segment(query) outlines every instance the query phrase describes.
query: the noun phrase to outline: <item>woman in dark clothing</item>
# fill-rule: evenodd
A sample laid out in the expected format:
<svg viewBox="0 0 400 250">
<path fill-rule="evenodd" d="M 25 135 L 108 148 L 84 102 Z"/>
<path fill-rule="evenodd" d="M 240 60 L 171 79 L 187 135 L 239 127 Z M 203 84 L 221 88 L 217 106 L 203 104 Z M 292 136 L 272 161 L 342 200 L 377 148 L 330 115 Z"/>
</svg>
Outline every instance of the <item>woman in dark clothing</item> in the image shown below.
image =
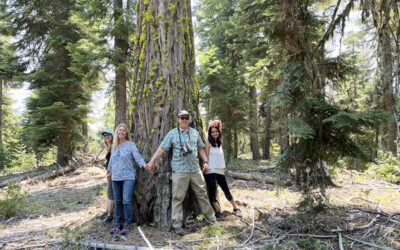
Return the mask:
<svg viewBox="0 0 400 250">
<path fill-rule="evenodd" d="M 104 217 L 103 222 L 107 223 L 112 222 L 113 218 L 114 210 L 114 198 L 112 186 L 111 176 L 111 172 L 107 171 L 107 202 L 106 213 L 107 213 Z M 105 166 L 106 168 L 107 169 L 111 156 L 112 147 L 113 139 L 113 131 L 109 129 L 105 129 L 102 133 L 102 135 L 104 139 L 104 143 L 106 144 L 107 152 L 106 157 L 107 161 Z"/>
<path fill-rule="evenodd" d="M 225 163 L 224 156 L 222 148 L 222 136 L 221 132 L 222 128 L 220 121 L 214 120 L 209 125 L 208 134 L 208 138 L 205 144 L 205 150 L 208 160 L 208 173 L 205 173 L 205 178 L 206 182 L 209 192 L 209 196 L 210 202 L 215 212 L 215 215 L 217 219 L 221 220 L 223 217 L 218 206 L 216 198 L 217 182 L 223 191 L 228 201 L 232 204 L 234 213 L 238 213 L 240 210 L 236 206 L 236 204 L 230 192 L 225 176 Z"/>
</svg>

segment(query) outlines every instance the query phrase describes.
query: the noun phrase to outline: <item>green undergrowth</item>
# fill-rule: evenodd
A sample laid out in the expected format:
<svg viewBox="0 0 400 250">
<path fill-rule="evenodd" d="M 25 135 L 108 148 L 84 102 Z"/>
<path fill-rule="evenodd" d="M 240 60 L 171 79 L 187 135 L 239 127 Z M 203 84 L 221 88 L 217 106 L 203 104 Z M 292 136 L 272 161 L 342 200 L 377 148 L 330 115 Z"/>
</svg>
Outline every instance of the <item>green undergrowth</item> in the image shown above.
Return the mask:
<svg viewBox="0 0 400 250">
<path fill-rule="evenodd" d="M 65 211 L 72 211 L 76 209 L 80 209 L 88 206 L 94 203 L 97 196 L 101 196 L 105 189 L 105 184 L 101 184 L 88 188 L 90 189 L 78 190 L 60 191 L 50 194 L 36 195 L 26 198 L 29 200 L 28 204 L 24 207 L 23 211 L 26 213 L 46 215 L 51 215 L 49 214 Z"/>
<path fill-rule="evenodd" d="M 328 248 L 328 246 L 324 244 L 319 240 L 309 236 L 303 235 L 296 242 L 296 244 L 304 249 L 309 250 L 319 249 L 323 250 L 327 250 Z"/>
<path fill-rule="evenodd" d="M 230 159 L 230 160 L 227 164 L 227 169 L 232 171 L 241 172 L 255 172 L 261 169 L 268 169 L 272 167 L 272 162 L 267 160 L 258 160 L 244 159 L 238 158 L 236 159 Z"/>
<path fill-rule="evenodd" d="M 26 196 L 25 192 L 22 192 L 20 187 L 18 184 L 14 183 L 9 183 L 6 189 L 2 189 L 0 193 L 0 215 L 4 216 L 8 218 L 14 216 L 25 206 L 26 202 L 25 196 Z"/>
<path fill-rule="evenodd" d="M 379 179 L 390 182 L 394 184 L 400 184 L 400 156 L 395 157 L 390 153 L 383 153 L 381 150 L 379 153 L 378 151 L 378 156 L 375 161 L 375 163 L 367 164 L 368 168 L 366 172 L 367 175 L 371 178 L 375 179 Z"/>
</svg>

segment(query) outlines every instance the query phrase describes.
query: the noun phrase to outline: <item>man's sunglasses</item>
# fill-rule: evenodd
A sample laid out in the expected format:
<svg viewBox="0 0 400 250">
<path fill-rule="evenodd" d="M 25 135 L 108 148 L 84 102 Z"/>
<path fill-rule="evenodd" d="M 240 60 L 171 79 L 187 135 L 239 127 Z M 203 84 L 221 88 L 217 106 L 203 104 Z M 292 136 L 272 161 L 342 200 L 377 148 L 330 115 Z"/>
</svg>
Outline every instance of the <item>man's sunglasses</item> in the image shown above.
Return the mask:
<svg viewBox="0 0 400 250">
<path fill-rule="evenodd" d="M 181 120 L 189 120 L 191 118 L 187 117 L 180 117 Z"/>
</svg>

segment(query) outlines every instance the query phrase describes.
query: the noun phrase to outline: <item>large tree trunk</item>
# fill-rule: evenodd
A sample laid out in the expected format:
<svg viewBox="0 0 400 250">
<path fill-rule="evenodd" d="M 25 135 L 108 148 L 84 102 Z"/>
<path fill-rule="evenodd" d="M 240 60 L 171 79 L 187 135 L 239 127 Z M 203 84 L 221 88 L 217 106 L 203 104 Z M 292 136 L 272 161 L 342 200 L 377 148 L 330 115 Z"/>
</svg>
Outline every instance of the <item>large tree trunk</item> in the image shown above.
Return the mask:
<svg viewBox="0 0 400 250">
<path fill-rule="evenodd" d="M 233 132 L 233 158 L 236 159 L 238 158 L 239 151 L 239 147 L 238 132 L 236 128 L 235 128 Z"/>
<path fill-rule="evenodd" d="M 268 105 L 265 109 L 265 115 L 264 113 L 265 119 L 265 124 L 264 131 L 265 135 L 263 145 L 263 159 L 270 159 L 270 155 L 271 137 L 271 133 L 270 131 L 272 122 L 271 113 L 271 106 Z"/>
<path fill-rule="evenodd" d="M 115 31 L 114 42 L 115 43 L 114 47 L 117 54 L 116 59 L 114 63 L 115 71 L 115 126 L 121 123 L 126 123 L 127 111 L 127 104 L 126 87 L 127 79 L 125 63 L 129 46 L 127 38 L 129 34 L 120 34 L 123 32 Z M 118 20 L 123 18 L 123 0 L 114 0 L 114 25 L 117 26 Z M 122 30 L 117 28 L 115 26 L 115 30 Z"/>
<path fill-rule="evenodd" d="M 250 105 L 249 109 L 250 109 L 249 115 L 250 127 L 250 146 L 252 154 L 253 160 L 259 160 L 261 157 L 259 149 L 258 134 L 258 114 L 257 96 L 256 87 L 254 86 L 250 86 L 249 97 L 250 95 Z"/>
<path fill-rule="evenodd" d="M 286 108 L 285 106 L 281 106 L 279 109 L 280 118 L 279 116 L 280 123 L 280 127 L 279 132 L 280 132 L 280 136 L 279 141 L 281 154 L 289 145 L 289 140 L 287 128 L 287 117 Z"/>
<path fill-rule="evenodd" d="M 84 143 L 83 148 L 82 147 L 84 153 L 88 153 L 89 152 L 88 135 L 88 125 L 87 121 L 83 121 L 82 124 L 82 135 L 84 139 Z"/>
<path fill-rule="evenodd" d="M 384 85 L 384 89 L 383 94 L 385 109 L 388 113 L 392 114 L 387 124 L 387 128 L 386 147 L 389 152 L 392 152 L 393 155 L 397 155 L 397 147 L 396 143 L 397 137 L 397 133 L 396 122 L 394 114 L 395 110 L 394 108 L 395 106 L 393 94 L 393 90 L 392 83 L 393 85 L 392 70 L 392 65 L 391 44 L 389 31 L 384 30 L 379 36 L 381 52 L 380 50 L 382 73 L 382 81 Z"/>
<path fill-rule="evenodd" d="M 2 118 L 3 112 L 3 80 L 1 76 L 0 77 L 0 150 L 2 146 L 2 120 L 3 116 Z M 0 165 L 0 170 L 2 166 Z M 1 164 L 1 161 L 0 163 Z"/>
<path fill-rule="evenodd" d="M 137 28 L 138 32 L 135 50 L 135 70 L 132 88 L 131 102 L 134 141 L 136 142 L 147 159 L 154 153 L 169 130 L 177 126 L 177 111 L 184 108 L 190 112 L 192 121 L 191 125 L 203 135 L 203 130 L 198 108 L 199 102 L 199 97 L 197 81 L 195 74 L 195 65 L 193 31 L 191 16 L 191 5 L 190 0 L 179 0 L 175 1 L 165 0 L 139 0 L 137 6 Z M 154 176 L 142 170 L 138 172 L 137 184 L 134 198 L 137 205 L 135 209 L 140 223 L 147 221 L 153 221 L 157 227 L 163 230 L 169 230 L 171 226 L 171 180 L 170 153 L 162 156 L 156 163 L 156 170 L 159 174 Z"/>
<path fill-rule="evenodd" d="M 61 165 L 61 166 L 65 166 L 68 165 L 69 160 L 72 158 L 73 148 L 71 141 L 71 133 L 72 125 L 71 118 L 68 116 L 62 116 L 61 118 L 61 122 L 62 122 L 65 129 L 64 131 L 59 133 L 57 152 L 57 163 Z"/>
<path fill-rule="evenodd" d="M 60 114 L 60 120 L 65 128 L 58 134 L 57 163 L 62 166 L 66 166 L 72 158 L 73 150 L 74 146 L 72 140 L 72 130 L 73 126 L 72 117 L 68 114 Z M 63 81 L 64 79 L 63 87 L 65 98 L 65 105 L 72 108 L 73 106 L 73 101 L 71 95 L 75 90 L 74 88 L 67 80 L 72 78 L 72 73 L 69 69 L 70 65 L 70 59 L 68 50 L 66 48 L 62 48 L 60 52 L 61 57 L 60 60 L 60 68 L 65 70 L 65 72 L 62 76 Z"/>
<path fill-rule="evenodd" d="M 383 86 L 383 102 L 385 110 L 392 115 L 388 121 L 386 128 L 386 134 L 382 139 L 382 143 L 383 149 L 393 153 L 393 155 L 397 155 L 397 147 L 396 143 L 397 137 L 397 122 L 395 118 L 395 100 L 393 94 L 393 67 L 392 52 L 390 28 L 389 24 L 391 7 L 390 1 L 382 1 L 370 6 L 376 30 L 378 34 L 378 44 L 379 58 L 380 60 L 379 65 L 381 73 L 381 78 Z"/>
<path fill-rule="evenodd" d="M 0 154 L 2 153 L 1 151 L 3 151 L 2 140 L 2 127 L 3 103 L 3 80 L 1 76 L 0 77 Z M 0 170 L 4 168 L 4 166 L 3 157 L 0 156 Z"/>
</svg>

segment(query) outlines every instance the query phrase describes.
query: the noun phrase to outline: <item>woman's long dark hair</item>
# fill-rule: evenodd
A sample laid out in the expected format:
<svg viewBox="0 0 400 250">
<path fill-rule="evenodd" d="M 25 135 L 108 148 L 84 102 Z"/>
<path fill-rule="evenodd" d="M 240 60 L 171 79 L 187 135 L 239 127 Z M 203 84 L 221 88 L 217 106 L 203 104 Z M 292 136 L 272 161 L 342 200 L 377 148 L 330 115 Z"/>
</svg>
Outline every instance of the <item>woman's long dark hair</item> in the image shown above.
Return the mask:
<svg viewBox="0 0 400 250">
<path fill-rule="evenodd" d="M 213 147 L 220 147 L 222 143 L 221 137 L 221 133 L 220 129 L 216 126 L 210 126 L 208 130 L 208 140 Z M 218 139 L 217 137 L 217 141 L 214 141 L 214 140 L 211 135 L 211 132 L 212 128 L 216 128 L 218 130 L 219 134 Z"/>
</svg>

